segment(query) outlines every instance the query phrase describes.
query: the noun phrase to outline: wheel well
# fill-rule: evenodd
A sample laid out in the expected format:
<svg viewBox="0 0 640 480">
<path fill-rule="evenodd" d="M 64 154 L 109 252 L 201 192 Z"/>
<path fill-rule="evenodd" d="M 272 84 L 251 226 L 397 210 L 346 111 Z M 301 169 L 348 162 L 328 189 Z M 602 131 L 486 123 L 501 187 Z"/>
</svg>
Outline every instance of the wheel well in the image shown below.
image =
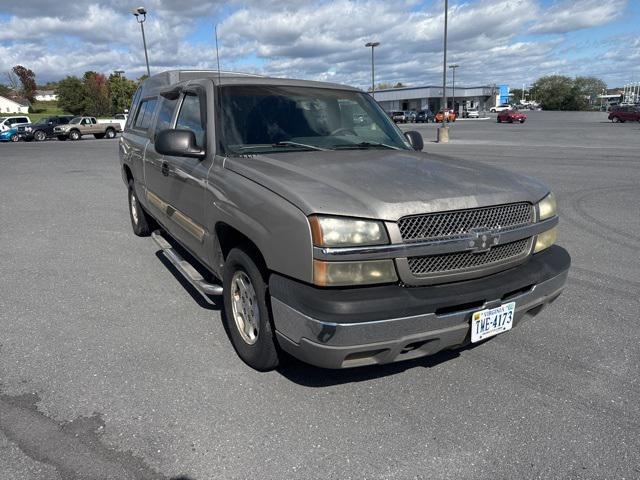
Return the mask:
<svg viewBox="0 0 640 480">
<path fill-rule="evenodd" d="M 216 234 L 223 258 L 225 259 L 230 251 L 236 247 L 240 247 L 247 253 L 251 255 L 256 262 L 258 267 L 265 271 L 266 271 L 266 263 L 262 254 L 254 242 L 248 237 L 236 229 L 224 223 L 218 223 L 215 228 Z"/>
<path fill-rule="evenodd" d="M 127 183 L 133 180 L 133 176 L 131 171 L 129 167 L 126 165 L 124 165 L 123 168 L 124 173 L 127 181 Z"/>
</svg>

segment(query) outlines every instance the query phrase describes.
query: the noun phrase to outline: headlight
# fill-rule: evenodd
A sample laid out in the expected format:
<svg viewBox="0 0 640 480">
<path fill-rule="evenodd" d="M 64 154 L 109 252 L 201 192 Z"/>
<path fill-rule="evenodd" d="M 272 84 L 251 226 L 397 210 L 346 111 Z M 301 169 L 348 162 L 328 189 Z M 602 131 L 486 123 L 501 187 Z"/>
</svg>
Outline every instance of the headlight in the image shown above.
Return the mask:
<svg viewBox="0 0 640 480">
<path fill-rule="evenodd" d="M 539 220 L 544 220 L 551 217 L 555 216 L 557 213 L 557 206 L 555 196 L 553 193 L 549 193 L 546 197 L 541 200 L 538 204 Z"/>
<path fill-rule="evenodd" d="M 557 235 L 557 227 L 554 227 L 542 233 L 537 236 L 536 243 L 534 249 L 534 253 L 537 253 L 551 246 L 555 243 Z"/>
<path fill-rule="evenodd" d="M 309 217 L 313 242 L 314 246 L 327 247 L 342 247 L 355 246 L 378 245 L 388 243 L 388 238 L 384 225 L 380 221 L 363 220 L 339 217 L 323 216 L 314 216 Z"/>
<path fill-rule="evenodd" d="M 382 260 L 355 262 L 327 262 L 314 260 L 314 284 L 325 287 L 332 286 L 363 285 L 381 283 L 391 283 L 397 281 L 393 260 Z"/>
</svg>

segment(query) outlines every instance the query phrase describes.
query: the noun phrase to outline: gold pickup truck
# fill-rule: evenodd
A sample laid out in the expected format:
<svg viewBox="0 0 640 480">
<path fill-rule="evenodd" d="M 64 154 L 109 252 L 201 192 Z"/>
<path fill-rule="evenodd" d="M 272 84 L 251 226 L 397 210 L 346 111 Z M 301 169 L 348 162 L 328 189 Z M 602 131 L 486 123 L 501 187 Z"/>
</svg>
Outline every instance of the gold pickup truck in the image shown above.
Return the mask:
<svg viewBox="0 0 640 480">
<path fill-rule="evenodd" d="M 110 139 L 115 138 L 117 133 L 123 131 L 119 122 L 102 123 L 98 123 L 95 117 L 75 117 L 68 124 L 55 126 L 53 133 L 59 140 L 63 141 L 69 139 L 74 141 L 78 140 L 84 135 L 92 135 L 97 139 L 107 138 Z"/>
</svg>

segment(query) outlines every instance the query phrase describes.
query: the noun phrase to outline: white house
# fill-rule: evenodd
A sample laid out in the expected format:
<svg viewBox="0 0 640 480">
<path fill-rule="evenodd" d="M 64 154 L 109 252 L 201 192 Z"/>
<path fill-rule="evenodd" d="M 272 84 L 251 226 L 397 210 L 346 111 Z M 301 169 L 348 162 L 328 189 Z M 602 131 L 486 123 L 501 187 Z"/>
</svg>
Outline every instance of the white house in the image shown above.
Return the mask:
<svg viewBox="0 0 640 480">
<path fill-rule="evenodd" d="M 10 113 L 20 113 L 27 114 L 29 110 L 29 106 L 28 102 L 20 100 L 14 100 L 1 96 L 0 97 L 0 116 Z"/>
<path fill-rule="evenodd" d="M 56 94 L 54 90 L 36 90 L 35 92 L 34 99 L 37 101 L 57 101 L 58 99 L 58 95 Z"/>
</svg>

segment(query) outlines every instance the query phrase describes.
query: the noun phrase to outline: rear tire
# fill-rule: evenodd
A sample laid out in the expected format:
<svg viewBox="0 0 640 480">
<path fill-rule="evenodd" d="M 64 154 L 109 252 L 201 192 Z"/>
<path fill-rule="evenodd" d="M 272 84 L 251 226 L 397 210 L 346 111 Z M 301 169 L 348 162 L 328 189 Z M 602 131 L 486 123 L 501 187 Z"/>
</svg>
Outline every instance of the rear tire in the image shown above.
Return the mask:
<svg viewBox="0 0 640 480">
<path fill-rule="evenodd" d="M 116 131 L 112 128 L 108 128 L 105 133 L 104 136 L 105 137 L 108 139 L 112 139 L 116 137 Z"/>
<path fill-rule="evenodd" d="M 500 117 L 497 117 L 497 123 L 502 123 L 502 121 Z"/>
<path fill-rule="evenodd" d="M 18 134 L 13 134 L 12 136 L 11 134 L 10 141 L 13 142 L 14 142 L 14 143 L 19 141 L 19 137 Z"/>
<path fill-rule="evenodd" d="M 267 371 L 276 368 L 279 364 L 279 354 L 272 325 L 271 311 L 269 305 L 269 296 L 264 271 L 259 268 L 250 254 L 246 253 L 251 249 L 234 248 L 228 254 L 225 262 L 223 280 L 223 295 L 225 311 L 224 320 L 233 346 L 240 358 L 249 366 L 259 371 Z"/>
<path fill-rule="evenodd" d="M 128 184 L 128 189 L 129 211 L 133 231 L 136 236 L 143 237 L 148 237 L 151 233 L 152 220 L 144 210 L 138 199 L 134 186 L 134 181 L 131 179 Z"/>
</svg>

